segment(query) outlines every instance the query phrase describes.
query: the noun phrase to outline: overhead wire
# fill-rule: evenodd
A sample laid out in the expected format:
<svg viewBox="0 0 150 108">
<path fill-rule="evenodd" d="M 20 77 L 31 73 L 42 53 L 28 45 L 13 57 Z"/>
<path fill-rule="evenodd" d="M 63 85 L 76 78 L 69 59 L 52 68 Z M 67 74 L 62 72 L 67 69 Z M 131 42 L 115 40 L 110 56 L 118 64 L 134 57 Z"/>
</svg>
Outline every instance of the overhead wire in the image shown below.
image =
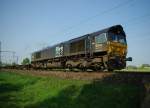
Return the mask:
<svg viewBox="0 0 150 108">
<path fill-rule="evenodd" d="M 101 12 L 96 14 L 96 15 L 91 16 L 86 19 L 79 21 L 79 23 L 74 25 L 62 30 L 63 31 L 59 33 L 62 33 L 63 34 L 67 32 L 72 29 L 74 29 L 74 28 L 86 23 L 89 22 L 89 21 L 94 19 L 102 15 L 106 14 L 119 8 L 121 8 L 126 5 L 130 4 L 132 2 L 136 0 L 127 0 L 125 1 L 120 3 L 116 5 L 111 8 L 105 10 Z M 57 35 L 58 33 L 59 32 L 56 33 Z"/>
<path fill-rule="evenodd" d="M 131 29 L 131 27 L 135 27 L 136 26 L 137 28 L 137 24 L 146 23 L 148 23 L 144 20 L 145 21 L 140 21 L 146 18 L 150 17 L 150 13 L 146 14 L 145 14 L 141 16 L 133 18 L 125 22 L 124 28 L 126 29 L 126 28 L 130 30 L 131 32 L 130 33 L 132 34 L 132 31 L 135 31 Z M 135 34 L 134 32 L 133 35 L 134 33 L 133 37 L 131 34 L 130 39 L 131 40 L 135 41 L 136 39 L 136 41 L 139 40 L 146 41 L 144 40 L 149 40 L 150 39 L 149 34 L 149 30 L 147 33 L 145 30 L 143 34 L 142 32 L 144 31 L 142 30 L 141 29 L 140 34 L 138 33 Z M 128 26 L 131 25 L 132 24 L 132 26 Z M 135 22 L 137 23 L 134 23 Z M 141 25 L 140 26 L 141 28 Z M 127 31 L 126 32 L 127 34 Z"/>
<path fill-rule="evenodd" d="M 96 14 L 96 15 L 91 16 L 86 19 L 79 21 L 79 23 L 74 25 L 62 30 L 63 31 L 59 33 L 61 33 L 64 34 L 68 32 L 68 31 L 73 29 L 90 21 L 102 15 L 107 14 L 110 12 L 111 12 L 119 8 L 123 8 L 122 7 L 127 5 L 131 3 L 134 3 L 132 2 L 137 0 L 127 0 L 125 1 L 120 3 L 116 5 L 111 8 L 105 10 L 101 12 Z M 150 16 L 150 14 L 146 14 L 139 17 L 136 17 L 128 20 L 124 22 L 123 21 L 124 26 L 128 28 L 129 26 L 127 25 L 129 25 L 136 21 L 140 21 L 139 20 Z M 133 27 L 135 25 L 134 23 Z M 56 33 L 57 35 L 58 33 L 59 32 Z M 68 35 L 70 34 L 69 32 Z"/>
<path fill-rule="evenodd" d="M 141 16 L 136 17 L 128 20 L 122 23 L 124 23 L 124 26 L 127 26 L 133 23 L 135 24 L 138 24 L 133 22 L 135 22 L 141 20 L 141 19 L 150 17 L 150 13 L 146 13 L 148 14 L 145 14 Z"/>
</svg>

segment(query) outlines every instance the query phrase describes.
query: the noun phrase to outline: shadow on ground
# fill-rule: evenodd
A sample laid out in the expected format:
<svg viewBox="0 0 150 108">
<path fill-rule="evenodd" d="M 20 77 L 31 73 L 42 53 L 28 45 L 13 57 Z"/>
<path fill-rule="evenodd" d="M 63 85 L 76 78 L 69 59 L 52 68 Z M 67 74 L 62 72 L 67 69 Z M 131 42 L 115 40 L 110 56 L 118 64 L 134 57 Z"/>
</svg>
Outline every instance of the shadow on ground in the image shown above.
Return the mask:
<svg viewBox="0 0 150 108">
<path fill-rule="evenodd" d="M 145 75 L 143 74 L 142 76 L 137 74 L 116 74 L 109 76 L 105 77 L 101 80 L 98 79 L 94 81 L 91 83 L 85 85 L 81 88 L 77 86 L 73 85 L 70 86 L 61 91 L 56 97 L 52 97 L 48 98 L 41 102 L 27 106 L 25 107 L 30 108 L 141 108 L 142 101 L 143 101 L 145 96 L 147 92 L 145 85 L 146 83 L 150 83 L 149 78 L 150 80 L 150 75 Z M 144 106 L 144 108 L 148 108 L 149 107 Z"/>
<path fill-rule="evenodd" d="M 16 100 L 18 99 L 14 96 L 17 96 L 13 94 L 21 89 L 21 86 L 9 84 L 10 83 L 0 83 L 0 107 L 3 108 L 19 108 L 18 104 L 16 103 L 21 100 Z"/>
</svg>

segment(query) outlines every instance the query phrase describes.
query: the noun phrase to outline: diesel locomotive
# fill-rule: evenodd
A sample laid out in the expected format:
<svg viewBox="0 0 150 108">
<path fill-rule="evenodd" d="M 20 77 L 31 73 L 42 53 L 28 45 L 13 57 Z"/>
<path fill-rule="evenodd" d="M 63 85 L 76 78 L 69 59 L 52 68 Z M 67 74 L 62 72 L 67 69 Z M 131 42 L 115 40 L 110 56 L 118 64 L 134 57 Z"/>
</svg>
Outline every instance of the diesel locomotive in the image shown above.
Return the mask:
<svg viewBox="0 0 150 108">
<path fill-rule="evenodd" d="M 127 54 L 127 46 L 126 35 L 121 25 L 115 25 L 105 29 L 95 32 L 78 37 L 49 47 L 43 49 L 32 53 L 31 58 L 31 66 L 34 68 L 68 68 L 70 69 L 75 68 L 84 69 L 103 70 L 107 70 L 122 69 L 126 67 L 126 61 L 132 61 L 132 57 L 126 58 Z"/>
</svg>

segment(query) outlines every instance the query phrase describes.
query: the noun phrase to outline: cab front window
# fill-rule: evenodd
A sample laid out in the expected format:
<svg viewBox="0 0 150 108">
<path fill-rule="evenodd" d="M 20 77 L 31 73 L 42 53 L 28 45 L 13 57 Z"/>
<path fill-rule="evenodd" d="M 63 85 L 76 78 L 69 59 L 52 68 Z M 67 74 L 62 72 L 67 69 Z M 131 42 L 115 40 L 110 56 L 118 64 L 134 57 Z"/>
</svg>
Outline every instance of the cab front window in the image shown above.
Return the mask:
<svg viewBox="0 0 150 108">
<path fill-rule="evenodd" d="M 127 45 L 125 44 L 127 44 L 126 41 L 125 36 L 121 34 L 109 33 L 109 41 L 116 42 L 123 44 Z"/>
<path fill-rule="evenodd" d="M 121 35 L 119 35 L 118 38 L 119 43 L 126 44 L 127 44 L 126 41 L 125 37 Z"/>
</svg>

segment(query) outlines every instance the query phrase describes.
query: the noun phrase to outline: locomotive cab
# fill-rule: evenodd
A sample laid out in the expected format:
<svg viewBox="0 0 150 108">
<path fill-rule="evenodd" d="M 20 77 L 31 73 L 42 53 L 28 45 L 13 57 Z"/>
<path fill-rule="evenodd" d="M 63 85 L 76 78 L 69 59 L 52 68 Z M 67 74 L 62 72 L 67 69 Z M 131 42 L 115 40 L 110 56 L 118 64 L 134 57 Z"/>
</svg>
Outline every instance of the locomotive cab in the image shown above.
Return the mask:
<svg viewBox="0 0 150 108">
<path fill-rule="evenodd" d="M 108 37 L 108 68 L 112 70 L 115 69 L 122 69 L 126 67 L 126 61 L 129 59 L 126 59 L 127 52 L 127 48 L 126 35 L 124 31 L 123 30 L 122 26 L 118 25 L 119 26 L 115 26 L 111 28 L 110 29 L 108 32 L 107 39 Z"/>
</svg>

